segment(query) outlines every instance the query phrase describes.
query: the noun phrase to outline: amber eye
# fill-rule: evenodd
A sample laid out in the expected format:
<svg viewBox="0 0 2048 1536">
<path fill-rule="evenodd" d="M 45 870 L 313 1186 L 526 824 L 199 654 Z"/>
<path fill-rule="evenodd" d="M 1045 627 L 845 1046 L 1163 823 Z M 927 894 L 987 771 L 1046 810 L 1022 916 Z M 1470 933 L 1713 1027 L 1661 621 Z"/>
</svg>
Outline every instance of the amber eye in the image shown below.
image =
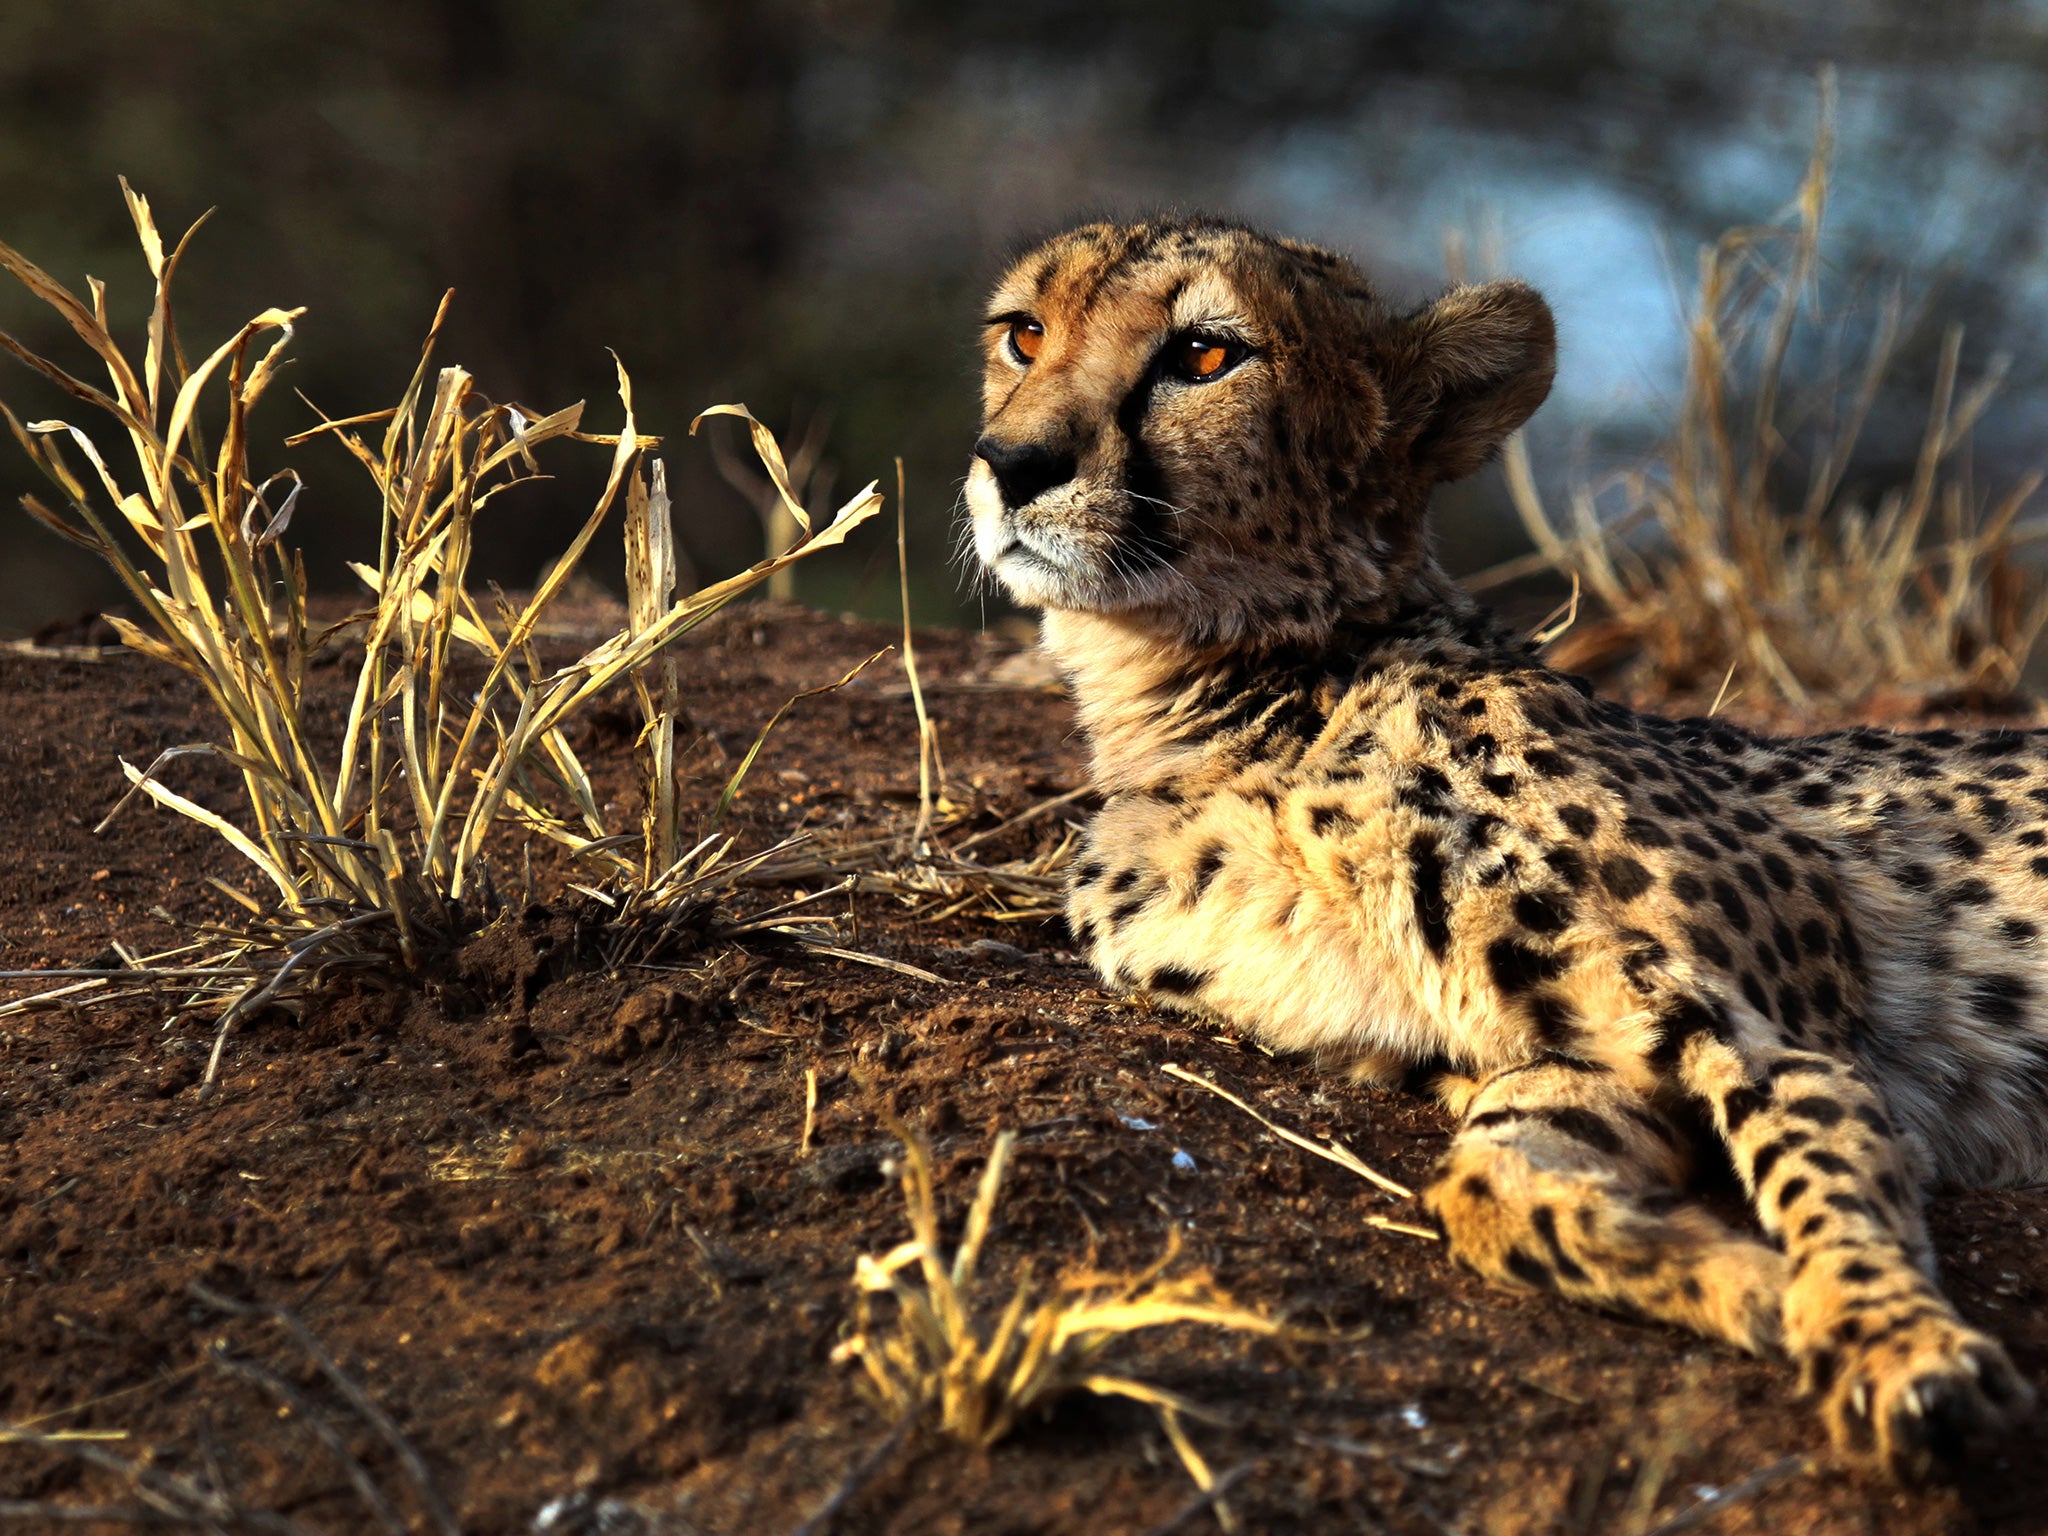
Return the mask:
<svg viewBox="0 0 2048 1536">
<path fill-rule="evenodd" d="M 1041 322 L 1028 319 L 1018 319 L 1012 322 L 1009 332 L 1009 345 L 1016 358 L 1021 362 L 1028 363 L 1038 356 L 1044 345 L 1045 329 Z"/>
<path fill-rule="evenodd" d="M 1181 338 L 1169 349 L 1167 361 L 1172 371 L 1183 379 L 1198 382 L 1215 378 L 1242 360 L 1244 349 L 1241 344 L 1219 338 L 1198 335 Z"/>
</svg>

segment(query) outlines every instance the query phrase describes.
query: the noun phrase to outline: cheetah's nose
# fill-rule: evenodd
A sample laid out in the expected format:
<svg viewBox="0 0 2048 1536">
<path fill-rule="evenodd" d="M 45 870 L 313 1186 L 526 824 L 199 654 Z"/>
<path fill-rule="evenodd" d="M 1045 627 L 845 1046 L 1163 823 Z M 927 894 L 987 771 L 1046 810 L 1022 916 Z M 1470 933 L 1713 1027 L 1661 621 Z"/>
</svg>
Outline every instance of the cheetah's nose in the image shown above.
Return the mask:
<svg viewBox="0 0 2048 1536">
<path fill-rule="evenodd" d="M 984 434 L 975 445 L 974 454 L 987 463 L 994 475 L 1006 508 L 1013 510 L 1026 504 L 1045 492 L 1071 481 L 1077 466 L 1075 454 L 1036 443 L 1009 444 Z"/>
</svg>

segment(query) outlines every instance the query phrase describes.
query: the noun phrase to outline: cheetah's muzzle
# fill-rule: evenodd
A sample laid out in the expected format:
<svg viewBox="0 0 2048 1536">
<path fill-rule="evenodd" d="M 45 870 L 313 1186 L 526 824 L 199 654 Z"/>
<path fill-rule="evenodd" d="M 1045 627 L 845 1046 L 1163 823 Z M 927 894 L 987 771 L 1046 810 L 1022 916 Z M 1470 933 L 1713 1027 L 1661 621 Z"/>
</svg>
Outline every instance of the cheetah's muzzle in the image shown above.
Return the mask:
<svg viewBox="0 0 2048 1536">
<path fill-rule="evenodd" d="M 1458 288 L 1417 312 L 1398 314 L 1341 257 L 1218 222 L 1082 227 L 1025 256 L 1000 282 L 987 322 L 984 435 L 967 486 L 978 551 L 1020 601 L 1044 607 L 1046 644 L 1070 677 L 1104 801 L 1077 862 L 1069 922 L 1106 978 L 1263 1040 L 1384 1081 L 1427 1062 L 1462 1125 L 1426 1195 L 1456 1261 L 1488 1277 L 1681 1324 L 1751 1350 L 1786 1350 L 1843 1452 L 1911 1477 L 2027 1412 L 2033 1397 L 1997 1342 L 1962 1322 L 1932 1280 L 1922 1192 L 1935 1178 L 1983 1184 L 2048 1181 L 2048 732 L 1852 732 L 1795 740 L 1636 713 L 1553 671 L 1449 582 L 1429 551 L 1424 520 L 1433 486 L 1473 472 L 1548 393 L 1555 353 L 1548 307 L 1520 283 Z M 1687 1194 L 1702 1110 L 1748 1190 L 1756 1230 L 1735 1230 Z"/>
</svg>

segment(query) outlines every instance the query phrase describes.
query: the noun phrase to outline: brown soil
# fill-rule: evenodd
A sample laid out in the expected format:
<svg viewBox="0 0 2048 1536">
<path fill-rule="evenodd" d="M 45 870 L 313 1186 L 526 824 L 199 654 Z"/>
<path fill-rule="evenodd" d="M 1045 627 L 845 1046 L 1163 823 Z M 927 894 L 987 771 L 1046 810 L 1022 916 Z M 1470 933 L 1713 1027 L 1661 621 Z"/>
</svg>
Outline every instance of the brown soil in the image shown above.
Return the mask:
<svg viewBox="0 0 2048 1536">
<path fill-rule="evenodd" d="M 943 982 L 768 949 L 712 951 L 663 970 L 615 972 L 561 899 L 523 904 L 417 988 L 357 991 L 267 1018 L 229 1042 L 223 1093 L 197 1093 L 211 1031 L 160 1009 L 0 1020 L 0 1421 L 126 1435 L 97 1445 L 326 1532 L 384 1530 L 323 1429 L 418 1530 L 431 1528 L 397 1455 L 275 1319 L 230 1310 L 253 1301 L 288 1307 L 416 1447 L 465 1532 L 793 1532 L 889 1437 L 891 1424 L 830 1356 L 853 1318 L 853 1263 L 908 1236 L 884 1116 L 900 1114 L 933 1138 L 950 1217 L 958 1219 L 994 1130 L 1022 1133 L 987 1257 L 997 1306 L 1021 1266 L 1141 1268 L 1179 1231 L 1185 1264 L 1302 1329 L 1287 1345 L 1187 1327 L 1128 1339 L 1104 1364 L 1201 1401 L 1226 1419 L 1191 1431 L 1212 1467 L 1247 1468 L 1230 1498 L 1245 1531 L 1642 1532 L 1798 1452 L 1815 1457 L 1706 1521 L 1709 1531 L 1929 1532 L 2048 1530 L 2048 1436 L 2031 1427 L 1987 1453 L 1954 1489 L 1900 1493 L 1835 1469 L 1784 1365 L 1479 1282 L 1450 1270 L 1436 1243 L 1365 1224 L 1413 1211 L 1161 1071 L 1176 1061 L 1414 1184 L 1445 1141 L 1444 1119 L 1409 1098 L 1347 1087 L 1104 996 L 1054 925 L 913 921 L 895 901 L 866 897 L 853 908 L 857 947 L 938 973 Z M 134 657 L 91 663 L 0 655 L 0 966 L 78 965 L 120 942 L 172 941 L 146 910 L 216 911 L 202 876 L 242 877 L 206 832 L 143 809 L 91 834 L 120 785 L 115 762 L 209 733 L 197 691 Z M 987 1453 L 913 1437 L 891 1452 L 830 1523 L 839 1532 L 1142 1532 L 1167 1523 L 1195 1489 L 1148 1408 L 1075 1398 Z M 915 795 L 914 725 L 896 673 L 799 706 L 760 763 L 739 814 L 753 846 L 799 822 L 823 828 L 900 825 Z M 957 798 L 980 827 L 1081 781 L 1066 703 L 1049 693 L 974 691 L 1000 655 L 991 641 L 933 634 L 921 647 Z M 2038 1379 L 2048 1374 L 2048 1191 L 1945 1195 L 1935 1218 L 1952 1296 Z M 773 705 L 888 641 L 852 623 L 758 609 L 736 614 L 684 650 L 690 709 L 732 755 Z M 69 1454 L 0 1445 L 0 1499 L 133 1504 L 131 1488 Z M 584 744 L 624 804 L 631 730 L 623 713 Z M 813 1146 L 800 1149 L 807 1070 L 819 1083 Z"/>
</svg>

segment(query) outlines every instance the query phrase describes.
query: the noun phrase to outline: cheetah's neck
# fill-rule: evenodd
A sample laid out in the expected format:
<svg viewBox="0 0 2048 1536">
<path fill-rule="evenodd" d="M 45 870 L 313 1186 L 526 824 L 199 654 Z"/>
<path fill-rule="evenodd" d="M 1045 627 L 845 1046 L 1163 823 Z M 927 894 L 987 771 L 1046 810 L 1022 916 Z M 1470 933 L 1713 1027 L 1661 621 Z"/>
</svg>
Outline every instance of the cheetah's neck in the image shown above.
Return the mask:
<svg viewBox="0 0 2048 1536">
<path fill-rule="evenodd" d="M 1069 680 L 1081 724 L 1091 744 L 1093 782 L 1104 795 L 1202 778 L 1212 767 L 1213 745 L 1204 732 L 1190 729 L 1191 718 L 1233 687 L 1278 696 L 1295 687 L 1310 693 L 1327 677 L 1373 657 L 1387 660 L 1427 650 L 1438 663 L 1534 665 L 1528 646 L 1511 638 L 1430 560 L 1410 577 L 1398 600 L 1368 613 L 1344 614 L 1321 647 L 1292 645 L 1281 651 L 1188 646 L 1145 616 L 1047 608 L 1042 643 Z"/>
</svg>

